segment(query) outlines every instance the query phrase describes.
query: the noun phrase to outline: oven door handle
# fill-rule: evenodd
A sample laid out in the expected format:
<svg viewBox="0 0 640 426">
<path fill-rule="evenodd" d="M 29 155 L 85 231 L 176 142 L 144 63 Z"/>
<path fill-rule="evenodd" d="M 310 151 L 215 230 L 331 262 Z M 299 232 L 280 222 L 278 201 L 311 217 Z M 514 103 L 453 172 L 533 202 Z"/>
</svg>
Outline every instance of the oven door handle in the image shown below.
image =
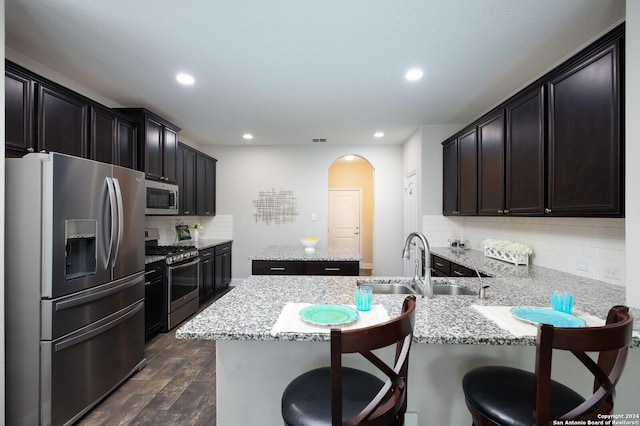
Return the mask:
<svg viewBox="0 0 640 426">
<path fill-rule="evenodd" d="M 190 261 L 190 262 L 177 265 L 173 266 L 175 265 L 168 266 L 168 269 L 171 271 L 177 270 L 193 266 L 198 264 L 199 262 L 200 264 L 200 260 L 201 259 L 197 258 L 193 261 Z"/>
</svg>

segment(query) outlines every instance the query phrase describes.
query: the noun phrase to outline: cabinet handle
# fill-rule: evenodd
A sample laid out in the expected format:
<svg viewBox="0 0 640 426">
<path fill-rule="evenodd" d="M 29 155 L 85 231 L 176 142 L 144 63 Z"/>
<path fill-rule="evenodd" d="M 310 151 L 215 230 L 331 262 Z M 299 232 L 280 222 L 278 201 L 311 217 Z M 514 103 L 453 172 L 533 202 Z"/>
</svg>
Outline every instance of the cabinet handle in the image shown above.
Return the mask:
<svg viewBox="0 0 640 426">
<path fill-rule="evenodd" d="M 327 271 L 340 271 L 340 268 L 330 267 L 325 267 L 324 270 Z"/>
<path fill-rule="evenodd" d="M 34 149 L 32 147 L 28 147 L 30 148 L 27 148 L 27 152 L 32 153 L 34 152 Z"/>
<path fill-rule="evenodd" d="M 184 214 L 190 214 L 190 211 L 185 211 Z"/>
<path fill-rule="evenodd" d="M 202 258 L 209 257 L 213 255 L 212 253 L 206 253 L 199 256 Z"/>
<path fill-rule="evenodd" d="M 463 276 L 464 274 L 461 272 L 457 271 L 453 271 L 453 273 L 459 276 Z"/>
<path fill-rule="evenodd" d="M 510 214 L 510 210 L 506 209 L 504 210 L 504 214 Z"/>
<path fill-rule="evenodd" d="M 284 267 L 270 267 L 269 269 L 272 271 L 284 271 L 287 269 Z"/>
<path fill-rule="evenodd" d="M 551 213 L 552 212 L 550 208 L 545 208 L 544 212 L 547 214 Z"/>
<path fill-rule="evenodd" d="M 453 211 L 452 213 L 455 215 L 460 214 L 459 211 Z"/>
<path fill-rule="evenodd" d="M 504 214 L 504 211 L 503 210 L 499 210 L 496 212 L 500 215 Z"/>
<path fill-rule="evenodd" d="M 444 265 L 444 264 L 436 262 L 436 266 L 441 267 L 445 266 Z"/>
</svg>

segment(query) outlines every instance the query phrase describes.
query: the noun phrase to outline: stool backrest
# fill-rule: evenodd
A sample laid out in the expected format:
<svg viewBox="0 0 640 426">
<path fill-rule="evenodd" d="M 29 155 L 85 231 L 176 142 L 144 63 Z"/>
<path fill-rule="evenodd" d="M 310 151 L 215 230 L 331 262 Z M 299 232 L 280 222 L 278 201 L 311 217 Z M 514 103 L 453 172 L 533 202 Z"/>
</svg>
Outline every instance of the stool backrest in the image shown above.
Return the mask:
<svg viewBox="0 0 640 426">
<path fill-rule="evenodd" d="M 409 359 L 409 351 L 411 346 L 415 321 L 415 310 L 416 300 L 415 296 L 408 296 L 404 301 L 401 314 L 397 317 L 381 324 L 363 328 L 345 331 L 331 329 L 331 398 L 332 422 L 333 426 L 342 425 L 387 425 L 392 424 L 397 416 L 403 417 L 406 410 L 407 384 L 407 378 Z M 388 377 L 386 383 L 368 405 L 357 416 L 342 423 L 342 379 L 341 374 L 342 354 L 359 353 L 368 360 Z M 396 344 L 394 364 L 390 366 L 370 351 L 389 346 Z"/>
<path fill-rule="evenodd" d="M 597 327 L 569 328 L 554 327 L 546 324 L 539 325 L 538 330 L 535 372 L 536 376 L 536 401 L 535 405 L 537 425 L 548 425 L 551 420 L 549 411 L 550 403 L 550 380 L 553 349 L 571 351 L 594 376 L 593 394 L 584 402 L 559 418 L 558 420 L 597 419 L 597 414 L 612 413 L 615 387 L 621 375 L 626 361 L 628 348 L 632 338 L 633 319 L 626 306 L 617 305 L 610 309 L 604 326 Z M 598 353 L 597 364 L 586 352 Z"/>
</svg>

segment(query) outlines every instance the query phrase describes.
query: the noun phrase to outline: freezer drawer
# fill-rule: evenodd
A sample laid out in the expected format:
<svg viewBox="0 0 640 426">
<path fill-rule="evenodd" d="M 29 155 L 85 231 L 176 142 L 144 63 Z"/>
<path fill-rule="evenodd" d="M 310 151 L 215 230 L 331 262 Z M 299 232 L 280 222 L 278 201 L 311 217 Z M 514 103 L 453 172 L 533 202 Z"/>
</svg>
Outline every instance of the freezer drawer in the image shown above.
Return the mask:
<svg viewBox="0 0 640 426">
<path fill-rule="evenodd" d="M 41 414 L 40 423 L 56 425 L 63 424 L 82 415 L 135 371 L 145 366 L 144 349 L 144 303 L 141 301 L 93 324 L 52 342 L 41 342 Z"/>
<path fill-rule="evenodd" d="M 79 329 L 121 310 L 130 305 L 144 300 L 144 271 L 126 278 L 71 295 L 51 300 L 41 300 L 41 307 L 42 313 L 41 340 L 53 340 Z"/>
</svg>

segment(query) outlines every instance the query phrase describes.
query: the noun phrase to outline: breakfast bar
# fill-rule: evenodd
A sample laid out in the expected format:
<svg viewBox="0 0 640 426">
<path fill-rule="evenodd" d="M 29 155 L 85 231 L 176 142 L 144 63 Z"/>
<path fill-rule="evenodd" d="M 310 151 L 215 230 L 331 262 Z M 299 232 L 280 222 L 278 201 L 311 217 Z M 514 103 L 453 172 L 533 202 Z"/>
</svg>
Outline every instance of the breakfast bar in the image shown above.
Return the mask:
<svg viewBox="0 0 640 426">
<path fill-rule="evenodd" d="M 590 326 L 602 321 L 611 306 L 625 303 L 625 291 L 623 287 L 535 266 L 513 266 L 485 259 L 480 252 L 464 253 L 475 260 L 480 271 L 493 277 L 482 279 L 487 286 L 485 300 L 471 295 L 455 296 L 437 295 L 431 299 L 417 297 L 416 320 L 410 364 L 408 410 L 420 425 L 449 425 L 470 424 L 461 387 L 462 376 L 472 367 L 490 364 L 508 365 L 533 370 L 537 327 L 510 317 L 508 307 L 521 306 L 549 307 L 549 291 L 566 291 L 575 295 L 574 314 L 585 319 Z M 216 339 L 217 409 L 218 424 L 281 424 L 280 399 L 283 390 L 294 377 L 310 369 L 329 364 L 328 327 L 298 328 L 294 323 L 289 330 L 275 327 L 287 305 L 324 303 L 354 305 L 353 291 L 359 282 L 400 281 L 406 277 L 288 276 L 275 275 L 260 276 L 253 275 L 182 326 L 176 333 L 177 339 Z M 636 321 L 634 336 L 625 371 L 619 384 L 616 405 L 616 413 L 634 413 L 638 411 L 635 385 L 640 379 L 640 350 L 639 325 Z M 567 353 L 554 357 L 554 377 L 577 389 L 590 390 L 592 379 Z M 373 294 L 372 306 L 392 317 L 399 314 L 405 295 Z M 437 278 L 434 283 L 448 282 L 467 287 L 477 292 L 480 284 L 478 278 Z M 444 249 L 434 249 L 433 253 L 461 262 L 454 252 Z M 360 360 L 347 358 L 345 364 L 368 369 Z M 364 312 L 351 326 L 370 317 Z M 640 309 L 630 309 L 635 318 L 640 318 Z"/>
</svg>

